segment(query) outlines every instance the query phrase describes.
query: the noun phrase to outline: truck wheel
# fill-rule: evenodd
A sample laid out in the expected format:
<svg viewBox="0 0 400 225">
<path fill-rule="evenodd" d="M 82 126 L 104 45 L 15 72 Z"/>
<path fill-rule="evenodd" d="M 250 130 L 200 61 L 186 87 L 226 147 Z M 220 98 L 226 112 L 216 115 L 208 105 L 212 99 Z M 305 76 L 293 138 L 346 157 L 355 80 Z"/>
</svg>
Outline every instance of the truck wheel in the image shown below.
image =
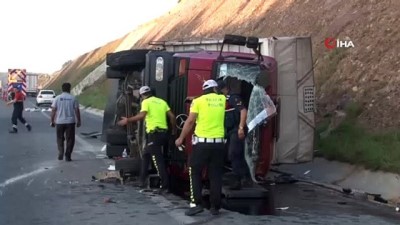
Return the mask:
<svg viewBox="0 0 400 225">
<path fill-rule="evenodd" d="M 124 150 L 128 148 L 126 145 L 114 145 L 107 143 L 106 148 L 106 155 L 110 158 L 117 157 L 121 157 Z"/>
<path fill-rule="evenodd" d="M 106 72 L 106 77 L 109 79 L 125 79 L 125 78 L 127 75 L 127 73 L 122 71 L 116 70 L 110 67 L 107 67 Z"/>
<path fill-rule="evenodd" d="M 134 175 L 138 175 L 140 172 L 141 163 L 141 159 L 139 158 L 123 158 L 116 161 L 115 162 L 115 167 L 116 171 L 120 171 L 123 175 L 127 174 Z"/>
<path fill-rule="evenodd" d="M 112 145 L 127 145 L 127 134 L 126 130 L 116 129 L 110 129 L 106 130 L 106 142 Z"/>
<path fill-rule="evenodd" d="M 125 70 L 130 69 L 144 65 L 146 61 L 146 54 L 150 51 L 146 49 L 137 49 L 135 50 L 128 50 L 112 53 L 108 53 L 106 56 L 106 64 L 114 69 L 121 70 Z"/>
</svg>

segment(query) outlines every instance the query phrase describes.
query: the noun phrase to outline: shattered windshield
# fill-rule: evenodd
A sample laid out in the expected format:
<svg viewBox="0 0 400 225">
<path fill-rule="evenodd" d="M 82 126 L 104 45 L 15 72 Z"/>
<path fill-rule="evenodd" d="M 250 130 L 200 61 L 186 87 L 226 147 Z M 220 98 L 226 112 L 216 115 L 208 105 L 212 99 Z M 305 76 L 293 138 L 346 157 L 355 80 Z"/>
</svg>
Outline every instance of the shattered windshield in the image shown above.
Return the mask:
<svg viewBox="0 0 400 225">
<path fill-rule="evenodd" d="M 254 64 L 233 62 L 223 62 L 218 64 L 217 69 L 217 79 L 225 79 L 228 77 L 234 77 L 238 79 L 238 80 L 242 80 L 252 84 L 253 88 L 250 97 L 248 109 L 247 124 L 250 133 L 255 127 L 264 122 L 269 115 L 267 115 L 267 111 L 266 109 L 269 102 L 271 101 L 266 92 L 264 88 L 256 84 L 257 77 L 261 75 L 261 69 L 258 64 Z"/>
<path fill-rule="evenodd" d="M 219 63 L 217 69 L 217 73 L 218 79 L 228 77 L 235 77 L 239 79 L 239 80 L 243 80 L 252 84 L 255 85 L 255 82 L 258 75 L 260 75 L 261 70 L 259 65 L 258 64 L 238 63 L 229 63 L 223 62 L 225 63 Z"/>
<path fill-rule="evenodd" d="M 219 63 L 217 67 L 217 79 L 225 79 L 228 77 L 234 77 L 238 79 L 252 84 L 253 86 L 250 96 L 248 107 L 247 118 L 246 122 L 248 129 L 248 133 L 245 144 L 245 159 L 250 170 L 251 177 L 255 182 L 255 172 L 258 159 L 259 161 L 260 148 L 260 144 L 259 140 L 260 136 L 260 126 L 265 123 L 267 123 L 269 118 L 276 113 L 276 109 L 271 99 L 267 94 L 264 87 L 256 84 L 257 77 L 262 75 L 261 72 L 260 66 L 256 64 L 236 63 L 227 63 Z"/>
</svg>

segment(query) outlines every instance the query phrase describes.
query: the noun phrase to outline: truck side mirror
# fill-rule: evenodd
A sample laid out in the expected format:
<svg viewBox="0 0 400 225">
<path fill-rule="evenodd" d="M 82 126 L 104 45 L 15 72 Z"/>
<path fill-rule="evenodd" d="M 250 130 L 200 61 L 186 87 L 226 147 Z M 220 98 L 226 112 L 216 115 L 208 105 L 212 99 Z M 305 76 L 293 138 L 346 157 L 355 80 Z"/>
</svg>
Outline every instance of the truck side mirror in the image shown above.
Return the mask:
<svg viewBox="0 0 400 225">
<path fill-rule="evenodd" d="M 256 49 L 259 47 L 259 38 L 255 37 L 248 37 L 247 39 L 246 46 L 247 48 Z"/>
</svg>

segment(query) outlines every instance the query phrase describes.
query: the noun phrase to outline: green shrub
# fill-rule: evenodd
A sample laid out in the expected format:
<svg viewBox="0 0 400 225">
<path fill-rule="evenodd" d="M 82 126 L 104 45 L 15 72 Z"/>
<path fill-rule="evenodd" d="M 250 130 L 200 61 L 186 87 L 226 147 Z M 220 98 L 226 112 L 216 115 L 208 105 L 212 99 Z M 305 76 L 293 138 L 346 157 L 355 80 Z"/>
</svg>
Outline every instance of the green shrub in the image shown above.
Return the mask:
<svg viewBox="0 0 400 225">
<path fill-rule="evenodd" d="M 98 80 L 100 81 L 95 82 L 95 84 L 94 84 L 89 87 L 85 88 L 83 92 L 78 96 L 77 97 L 80 103 L 81 104 L 88 107 L 91 107 L 99 109 L 104 110 L 106 105 L 107 99 L 108 89 L 107 80 L 103 79 Z"/>
<path fill-rule="evenodd" d="M 317 146 L 319 150 L 316 155 L 321 156 L 329 160 L 335 160 L 363 166 L 368 169 L 375 170 L 380 170 L 397 173 L 400 173 L 400 131 L 373 132 L 366 129 L 357 123 L 357 117 L 361 114 L 362 110 L 360 106 L 356 104 L 353 104 L 348 107 L 346 119 L 334 130 L 325 138 L 321 138 L 317 137 Z M 316 130 L 318 134 L 323 131 L 329 126 L 329 122 L 326 120 L 319 124 Z"/>
</svg>

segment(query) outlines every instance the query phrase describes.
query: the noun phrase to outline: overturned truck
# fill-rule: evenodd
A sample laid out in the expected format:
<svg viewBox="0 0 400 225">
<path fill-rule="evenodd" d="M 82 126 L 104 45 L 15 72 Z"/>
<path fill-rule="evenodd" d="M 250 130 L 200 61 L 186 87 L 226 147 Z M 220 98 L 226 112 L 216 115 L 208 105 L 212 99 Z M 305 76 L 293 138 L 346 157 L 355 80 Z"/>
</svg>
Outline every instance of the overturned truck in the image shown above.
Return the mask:
<svg viewBox="0 0 400 225">
<path fill-rule="evenodd" d="M 144 123 L 129 124 L 125 127 L 117 127 L 116 122 L 123 116 L 131 117 L 139 112 L 140 105 L 139 88 L 143 85 L 149 85 L 153 90 L 155 95 L 167 101 L 176 116 L 178 132 L 182 129 L 184 121 L 188 116 L 190 100 L 202 94 L 201 85 L 205 79 L 226 79 L 231 90 L 236 94 L 240 94 L 248 111 L 247 125 L 249 130 L 245 143 L 245 157 L 253 179 L 256 182 L 267 175 L 271 165 L 285 163 L 299 163 L 311 161 L 313 157 L 315 94 L 311 44 L 311 39 L 307 37 L 262 38 L 225 35 L 224 40 L 214 40 L 186 42 L 150 42 L 154 49 L 136 49 L 107 54 L 107 76 L 111 90 L 104 114 L 102 139 L 107 143 L 107 153 L 109 157 L 120 156 L 125 149 L 129 150 L 130 160 L 116 160 L 116 168 L 126 174 L 135 174 L 139 172 L 141 153 L 145 143 Z M 175 147 L 173 137 L 169 145 L 163 148 L 171 179 L 189 180 L 187 163 L 191 150 L 191 139 L 187 138 L 184 150 Z M 266 105 L 270 99 L 275 103 L 276 113 L 269 115 Z"/>
</svg>

